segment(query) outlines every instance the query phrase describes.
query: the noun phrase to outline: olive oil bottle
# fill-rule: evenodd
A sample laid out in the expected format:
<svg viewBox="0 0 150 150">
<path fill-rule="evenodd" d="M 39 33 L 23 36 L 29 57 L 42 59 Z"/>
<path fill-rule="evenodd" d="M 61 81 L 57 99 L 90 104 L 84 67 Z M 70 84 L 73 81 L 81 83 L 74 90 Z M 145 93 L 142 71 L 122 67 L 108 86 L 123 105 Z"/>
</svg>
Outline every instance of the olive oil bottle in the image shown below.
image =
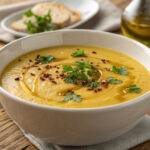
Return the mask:
<svg viewBox="0 0 150 150">
<path fill-rule="evenodd" d="M 148 46 L 149 48 L 150 46 L 150 0 L 133 0 L 127 7 L 124 11 L 122 15 L 122 21 L 121 28 L 122 32 L 124 35 L 139 41 Z"/>
</svg>

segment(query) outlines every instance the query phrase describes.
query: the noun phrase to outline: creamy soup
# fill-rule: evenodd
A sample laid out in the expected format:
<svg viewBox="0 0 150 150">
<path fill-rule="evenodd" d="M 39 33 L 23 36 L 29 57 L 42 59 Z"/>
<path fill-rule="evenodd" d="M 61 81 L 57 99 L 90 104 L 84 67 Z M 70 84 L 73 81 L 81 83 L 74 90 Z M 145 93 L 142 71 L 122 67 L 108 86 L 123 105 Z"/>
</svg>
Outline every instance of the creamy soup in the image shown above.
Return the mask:
<svg viewBox="0 0 150 150">
<path fill-rule="evenodd" d="M 32 52 L 22 56 L 18 58 L 9 64 L 5 69 L 1 76 L 1 86 L 12 94 L 24 99 L 32 102 L 54 106 L 69 108 L 84 108 L 99 107 L 117 104 L 128 101 L 141 95 L 150 90 L 150 74 L 148 70 L 141 64 L 134 59 L 124 54 L 111 50 L 103 48 L 94 47 L 86 46 L 63 46 L 57 47 L 48 48 Z"/>
</svg>

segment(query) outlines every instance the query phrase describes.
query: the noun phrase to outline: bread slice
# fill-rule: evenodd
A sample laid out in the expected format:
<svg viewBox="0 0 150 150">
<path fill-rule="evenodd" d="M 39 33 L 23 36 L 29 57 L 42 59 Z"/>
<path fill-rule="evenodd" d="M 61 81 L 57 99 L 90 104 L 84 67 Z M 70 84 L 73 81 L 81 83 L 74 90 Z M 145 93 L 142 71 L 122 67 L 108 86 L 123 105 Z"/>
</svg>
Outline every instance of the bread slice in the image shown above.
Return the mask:
<svg viewBox="0 0 150 150">
<path fill-rule="evenodd" d="M 69 14 L 70 18 L 70 24 L 68 25 L 71 25 L 75 23 L 80 21 L 81 19 L 81 13 L 80 12 L 76 10 L 66 6 L 62 4 L 54 4 L 58 6 L 56 7 L 62 8 L 68 11 L 66 12 Z"/>
<path fill-rule="evenodd" d="M 19 20 L 18 20 L 12 23 L 11 26 L 14 30 L 21 32 L 25 32 L 26 30 L 26 26 L 23 19 Z"/>
<path fill-rule="evenodd" d="M 70 14 L 71 12 L 70 17 L 71 17 L 70 21 L 70 25 L 71 25 L 80 21 L 81 19 L 81 15 L 79 11 L 73 10 L 70 9 Z"/>
<path fill-rule="evenodd" d="M 58 5 L 54 3 L 50 3 L 46 2 L 48 3 L 44 2 L 46 3 L 40 3 L 36 5 L 32 8 L 32 12 L 37 15 L 41 16 L 45 15 L 50 12 L 52 20 L 52 23 L 57 26 L 61 28 L 62 28 L 69 25 L 70 21 L 70 16 L 67 10 L 65 9 L 60 5 Z"/>
</svg>

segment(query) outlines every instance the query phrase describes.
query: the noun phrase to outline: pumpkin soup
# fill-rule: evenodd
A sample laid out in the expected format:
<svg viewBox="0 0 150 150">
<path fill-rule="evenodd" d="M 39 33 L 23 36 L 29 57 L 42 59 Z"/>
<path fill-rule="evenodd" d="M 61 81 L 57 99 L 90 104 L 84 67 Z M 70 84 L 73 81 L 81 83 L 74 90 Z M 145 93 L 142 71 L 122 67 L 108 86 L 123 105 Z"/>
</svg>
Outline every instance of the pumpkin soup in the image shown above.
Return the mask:
<svg viewBox="0 0 150 150">
<path fill-rule="evenodd" d="M 103 48 L 94 47 L 86 46 L 62 46 L 56 47 L 48 48 L 32 52 L 22 56 L 18 58 L 9 64 L 5 69 L 1 76 L 1 86 L 12 94 L 13 94 L 28 101 L 31 101 L 36 103 L 68 108 L 84 108 L 99 107 L 117 104 L 128 101 L 141 95 L 150 90 L 150 74 L 148 70 L 141 64 L 132 58 L 124 54 L 111 50 Z"/>
</svg>

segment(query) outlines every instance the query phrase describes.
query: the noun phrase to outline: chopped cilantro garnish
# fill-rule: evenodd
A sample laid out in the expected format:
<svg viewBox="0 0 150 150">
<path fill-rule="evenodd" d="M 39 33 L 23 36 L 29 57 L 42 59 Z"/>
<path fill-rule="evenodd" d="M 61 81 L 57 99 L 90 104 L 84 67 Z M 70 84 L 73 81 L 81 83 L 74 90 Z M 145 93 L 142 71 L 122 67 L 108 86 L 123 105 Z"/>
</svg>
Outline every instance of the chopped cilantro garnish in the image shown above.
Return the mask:
<svg viewBox="0 0 150 150">
<path fill-rule="evenodd" d="M 27 32 L 32 33 L 37 33 L 47 31 L 53 30 L 54 28 L 54 27 L 51 21 L 51 17 L 50 12 L 43 16 L 40 16 L 33 14 L 34 13 L 30 10 L 29 10 L 25 12 L 24 15 L 29 18 L 32 17 L 34 17 L 34 19 L 30 19 L 25 21 L 25 24 L 27 28 Z"/>
<path fill-rule="evenodd" d="M 24 11 L 24 14 L 26 17 L 30 17 L 34 15 L 33 14 L 30 8 L 29 11 L 28 9 L 25 13 Z"/>
<path fill-rule="evenodd" d="M 82 100 L 81 96 L 74 93 L 75 92 L 69 92 L 71 93 L 67 93 L 64 98 L 64 102 L 72 101 L 79 102 Z"/>
<path fill-rule="evenodd" d="M 64 72 L 71 73 L 74 71 L 72 67 L 68 65 L 63 65 L 63 68 Z"/>
<path fill-rule="evenodd" d="M 37 29 L 36 25 L 29 20 L 30 21 L 26 22 L 28 32 L 31 33 L 38 33 L 38 29 Z"/>
<path fill-rule="evenodd" d="M 51 62 L 55 60 L 55 57 L 50 55 L 48 56 L 39 56 L 41 57 L 37 58 L 37 61 L 43 64 L 45 64 Z"/>
<path fill-rule="evenodd" d="M 68 83 L 73 83 L 71 84 L 76 83 L 76 81 L 77 73 L 75 69 L 68 65 L 64 65 L 63 67 L 63 71 L 67 73 L 67 75 L 64 79 L 65 82 Z"/>
<path fill-rule="evenodd" d="M 124 81 L 120 80 L 119 80 L 113 77 L 109 77 L 106 81 L 110 84 L 120 84 Z"/>
<path fill-rule="evenodd" d="M 100 82 L 94 81 L 93 81 L 89 83 L 88 86 L 90 89 L 96 89 L 101 87 L 101 86 Z"/>
<path fill-rule="evenodd" d="M 134 84 L 132 85 L 131 85 L 125 89 L 125 92 L 130 93 L 141 93 L 142 89 L 136 85 Z"/>
<path fill-rule="evenodd" d="M 86 56 L 85 51 L 81 49 L 77 49 L 76 51 L 72 53 L 72 56 L 75 57 L 85 57 Z"/>
<path fill-rule="evenodd" d="M 112 72 L 122 75 L 128 75 L 128 71 L 127 68 L 123 67 L 119 67 L 113 66 L 112 68 Z"/>
<path fill-rule="evenodd" d="M 81 85 L 85 85 L 86 86 L 90 83 L 97 80 L 98 78 L 99 80 L 100 75 L 99 71 L 92 65 L 87 62 L 83 61 L 80 61 L 75 63 L 75 67 L 73 67 L 68 65 L 64 65 L 63 68 L 63 72 L 67 74 L 66 75 L 64 79 L 65 82 L 70 83 Z"/>
<path fill-rule="evenodd" d="M 76 79 L 74 78 L 68 77 L 64 77 L 64 81 L 67 83 L 76 84 Z"/>
</svg>

